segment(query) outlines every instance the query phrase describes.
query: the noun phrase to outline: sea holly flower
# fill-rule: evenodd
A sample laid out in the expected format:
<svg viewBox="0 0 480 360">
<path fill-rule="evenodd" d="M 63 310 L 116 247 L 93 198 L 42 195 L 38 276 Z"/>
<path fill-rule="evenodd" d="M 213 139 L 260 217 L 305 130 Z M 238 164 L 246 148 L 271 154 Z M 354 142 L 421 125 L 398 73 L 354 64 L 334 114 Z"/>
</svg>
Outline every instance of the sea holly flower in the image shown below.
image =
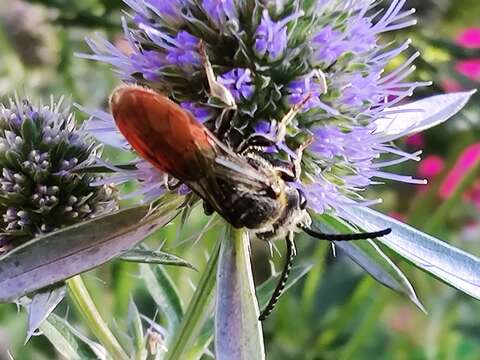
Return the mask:
<svg viewBox="0 0 480 360">
<path fill-rule="evenodd" d="M 382 40 L 381 34 L 414 25 L 413 10 L 404 9 L 406 0 L 394 0 L 384 9 L 379 9 L 377 1 L 285 1 L 274 6 L 268 1 L 244 2 L 183 0 L 174 26 L 165 26 L 164 16 L 148 9 L 145 1 L 128 0 L 133 21 L 128 26 L 124 20 L 124 34 L 132 49 L 132 54 L 123 54 L 105 39 L 87 40 L 94 54 L 82 56 L 111 64 L 125 82 L 139 84 L 167 95 L 194 114 L 199 104 L 210 116 L 200 120 L 229 148 L 241 154 L 250 139 L 267 139 L 269 144 L 256 143 L 249 149 L 274 164 L 281 162 L 298 165 L 299 177 L 288 185 L 304 191 L 314 223 L 333 216 L 334 230 L 346 229 L 340 218 L 369 231 L 392 227 L 393 233 L 380 240 L 420 267 L 475 297 L 480 297 L 480 284 L 471 279 L 480 272 L 480 260 L 367 208 L 382 200 L 365 198 L 365 190 L 385 179 L 423 185 L 426 180 L 389 172 L 389 167 L 409 160 L 420 161 L 421 150 L 410 154 L 391 143 L 401 137 L 413 135 L 445 121 L 463 107 L 473 93 L 452 93 L 409 103 L 408 98 L 418 86 L 429 86 L 429 82 L 413 82 L 408 79 L 414 70 L 413 62 L 420 55 L 416 52 L 395 69 L 385 71 L 390 61 L 408 49 L 410 40 L 397 46 Z M 421 308 L 413 288 L 400 270 L 390 263 L 388 270 L 372 256 L 357 257 L 359 249 L 347 244 L 342 248 L 380 282 L 405 294 Z M 125 143 L 109 115 L 90 112 L 92 116 L 86 126 L 101 141 L 107 134 L 110 145 Z M 229 284 L 239 291 L 238 301 L 251 301 L 252 285 L 237 273 L 229 269 L 233 281 L 221 281 L 222 286 Z M 221 250 L 221 266 L 227 266 L 233 246 L 244 256 L 249 249 L 240 249 L 243 234 L 232 231 L 228 245 Z M 227 343 L 217 343 L 217 351 L 237 351 L 221 331 Z M 222 304 L 217 316 L 226 316 L 233 303 L 216 302 Z M 373 243 L 367 243 L 382 260 L 387 256 Z M 262 346 L 252 341 L 259 352 L 243 354 L 245 358 L 257 358 Z M 382 272 L 394 269 L 395 277 L 377 275 L 379 265 Z M 248 338 L 238 327 L 232 326 L 232 330 Z M 114 176 L 128 176 L 127 171 L 118 171 Z M 250 334 L 254 339 L 259 332 L 256 326 Z M 228 327 L 222 317 L 216 325 Z M 241 257 L 232 260 L 246 266 Z M 468 265 L 457 264 L 467 258 Z M 157 10 L 162 1 L 155 1 Z M 170 187 L 164 183 L 163 192 Z M 233 292 L 231 287 L 224 294 Z M 231 338 L 239 338 L 233 332 Z"/>
<path fill-rule="evenodd" d="M 74 118 L 69 106 L 62 105 L 62 99 L 45 106 L 34 104 L 27 99 L 16 99 L 0 106 L 0 137 L 1 169 L 0 190 L 1 194 L 0 209 L 2 215 L 0 219 L 1 235 L 0 253 L 20 244 L 36 236 L 90 219 L 116 207 L 112 190 L 109 186 L 97 186 L 92 184 L 97 180 L 94 176 L 75 172 L 76 168 L 92 164 L 99 155 L 99 148 L 76 127 Z"/>
<path fill-rule="evenodd" d="M 250 69 L 236 68 L 224 74 L 219 77 L 219 82 L 225 86 L 229 90 L 233 96 L 237 101 L 246 100 L 250 99 L 254 93 L 254 86 L 252 83 L 251 73 Z"/>
<path fill-rule="evenodd" d="M 238 21 L 238 17 L 237 8 L 233 0 L 202 0 L 202 6 L 205 12 L 214 23 L 219 27 L 225 26 L 230 21 Z"/>
<path fill-rule="evenodd" d="M 271 62 L 278 60 L 283 54 L 288 44 L 287 24 L 297 18 L 302 16 L 302 12 L 296 12 L 278 21 L 273 21 L 271 18 L 268 10 L 264 9 L 262 13 L 262 18 L 255 32 L 255 44 L 254 49 L 258 57 L 262 58 L 266 57 Z"/>
<path fill-rule="evenodd" d="M 188 111 L 190 111 L 195 117 L 195 118 L 201 122 L 205 122 L 213 117 L 213 112 L 207 107 L 201 104 L 189 101 L 185 101 L 180 103 L 181 107 Z"/>
</svg>

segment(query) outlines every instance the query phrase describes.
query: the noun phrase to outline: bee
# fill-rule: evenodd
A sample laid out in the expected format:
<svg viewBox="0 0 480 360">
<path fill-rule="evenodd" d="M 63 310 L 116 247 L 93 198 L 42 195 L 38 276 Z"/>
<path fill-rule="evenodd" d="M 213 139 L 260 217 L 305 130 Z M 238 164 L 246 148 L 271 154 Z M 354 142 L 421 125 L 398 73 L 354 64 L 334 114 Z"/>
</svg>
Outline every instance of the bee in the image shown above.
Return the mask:
<svg viewBox="0 0 480 360">
<path fill-rule="evenodd" d="M 239 154 L 222 142 L 204 125 L 195 119 L 193 115 L 166 97 L 152 90 L 136 86 L 122 86 L 114 90 L 110 98 L 110 110 L 119 130 L 138 154 L 158 169 L 186 185 L 203 200 L 208 213 L 215 211 L 235 228 L 246 228 L 257 238 L 268 241 L 285 237 L 287 248 L 287 259 L 278 284 L 272 295 L 269 303 L 262 312 L 259 319 L 263 320 L 270 314 L 283 291 L 295 255 L 294 232 L 303 231 L 317 238 L 332 241 L 363 239 L 379 237 L 389 233 L 390 229 L 372 233 L 348 234 L 323 234 L 311 228 L 311 220 L 307 210 L 307 201 L 302 191 L 291 185 L 298 176 L 298 162 L 291 166 L 275 166 L 256 151 L 246 151 Z"/>
</svg>

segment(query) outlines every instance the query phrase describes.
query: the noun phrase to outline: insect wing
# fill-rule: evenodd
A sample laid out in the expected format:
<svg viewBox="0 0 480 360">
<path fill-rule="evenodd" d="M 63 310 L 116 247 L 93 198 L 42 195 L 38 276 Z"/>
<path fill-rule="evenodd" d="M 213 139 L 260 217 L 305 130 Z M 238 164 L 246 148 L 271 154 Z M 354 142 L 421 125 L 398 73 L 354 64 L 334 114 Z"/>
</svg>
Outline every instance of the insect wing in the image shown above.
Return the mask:
<svg viewBox="0 0 480 360">
<path fill-rule="evenodd" d="M 222 143 L 189 113 L 167 98 L 153 91 L 139 87 L 132 86 L 116 88 L 110 99 L 111 112 L 120 131 L 139 155 L 161 170 L 180 180 L 207 202 L 219 213 L 229 221 L 227 214 L 230 210 L 225 208 L 232 205 L 232 200 L 241 198 L 245 191 L 261 194 L 265 193 L 271 186 L 271 181 L 261 172 L 253 167 L 242 157 L 234 153 Z"/>
<path fill-rule="evenodd" d="M 215 145 L 210 139 L 205 127 L 197 121 L 187 112 L 178 105 L 167 98 L 151 90 L 133 86 L 119 87 L 113 92 L 110 101 L 111 112 L 120 131 L 139 155 L 161 170 L 184 182 L 194 181 L 204 175 L 205 165 L 213 162 L 215 157 Z"/>
</svg>

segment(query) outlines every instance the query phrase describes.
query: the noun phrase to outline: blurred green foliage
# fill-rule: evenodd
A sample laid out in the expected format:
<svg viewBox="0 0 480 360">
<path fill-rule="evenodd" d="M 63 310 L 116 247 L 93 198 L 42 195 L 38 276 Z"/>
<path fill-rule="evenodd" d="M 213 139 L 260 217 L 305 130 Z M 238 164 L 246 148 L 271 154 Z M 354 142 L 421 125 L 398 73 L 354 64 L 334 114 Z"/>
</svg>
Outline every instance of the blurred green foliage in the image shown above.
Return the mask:
<svg viewBox="0 0 480 360">
<path fill-rule="evenodd" d="M 339 252 L 335 258 L 328 244 L 317 242 L 303 235 L 298 240 L 298 262 L 311 262 L 315 265 L 305 278 L 294 286 L 280 301 L 277 309 L 264 325 L 267 354 L 272 359 L 477 359 L 480 355 L 480 303 L 400 262 L 415 287 L 429 314 L 425 315 L 404 299 L 379 285 Z M 119 17 L 122 4 L 120 0 L 36 0 L 29 3 L 16 1 L 0 2 L 0 99 L 4 100 L 16 91 L 37 98 L 48 99 L 50 95 L 64 94 L 86 107 L 104 107 L 109 93 L 117 81 L 108 66 L 75 58 L 74 52 L 89 52 L 82 39 L 98 30 L 114 41 L 120 41 Z M 464 112 L 441 127 L 428 131 L 423 138 L 425 155 L 435 154 L 445 159 L 446 168 L 423 192 L 413 185 L 386 184 L 373 189 L 385 200 L 381 207 L 383 212 L 399 214 L 410 223 L 468 251 L 480 256 L 480 209 L 465 201 L 461 192 L 447 203 L 437 196 L 438 187 L 463 150 L 480 139 L 480 95 L 477 94 Z M 418 97 L 441 92 L 445 80 L 454 80 L 465 89 L 477 88 L 480 84 L 454 71 L 458 60 L 480 57 L 480 50 L 465 49 L 455 44 L 454 38 L 463 29 L 470 26 L 480 27 L 480 4 L 478 0 L 410 1 L 411 7 L 418 3 L 419 24 L 413 29 L 395 35 L 400 42 L 409 36 L 422 55 L 416 62 L 418 69 L 415 76 L 423 80 L 433 80 L 435 85 L 417 92 Z M 148 295 L 145 284 L 137 279 L 138 265 L 126 262 L 116 261 L 87 274 L 88 285 L 105 318 L 116 322 L 119 329 L 125 330 L 130 296 L 134 299 L 141 313 L 151 318 L 155 317 L 156 305 Z M 178 219 L 147 241 L 151 247 L 171 252 L 188 260 L 198 269 L 204 269 L 208 253 L 218 235 L 216 227 L 201 232 L 207 221 L 199 208 L 190 215 L 188 227 L 182 227 Z M 15 305 L 0 305 L 0 360 L 9 359 L 9 352 L 16 359 L 52 359 L 58 356 L 45 337 L 34 337 L 24 346 L 26 331 L 25 313 L 16 311 Z M 198 282 L 199 273 L 183 268 L 169 266 L 167 270 L 186 304 L 193 293 L 190 283 Z M 259 283 L 268 278 L 270 269 L 268 249 L 261 242 L 252 245 L 255 276 Z M 64 314 L 85 333 L 77 314 L 69 310 L 68 302 L 63 302 L 56 314 Z M 106 149 L 105 155 L 114 162 L 124 161 L 129 156 Z M 399 166 L 397 173 L 416 173 L 416 163 Z M 273 261 L 279 266 L 281 259 L 275 254 Z M 85 119 L 85 115 L 78 113 L 78 121 Z M 472 179 L 478 178 L 478 168 Z"/>
</svg>

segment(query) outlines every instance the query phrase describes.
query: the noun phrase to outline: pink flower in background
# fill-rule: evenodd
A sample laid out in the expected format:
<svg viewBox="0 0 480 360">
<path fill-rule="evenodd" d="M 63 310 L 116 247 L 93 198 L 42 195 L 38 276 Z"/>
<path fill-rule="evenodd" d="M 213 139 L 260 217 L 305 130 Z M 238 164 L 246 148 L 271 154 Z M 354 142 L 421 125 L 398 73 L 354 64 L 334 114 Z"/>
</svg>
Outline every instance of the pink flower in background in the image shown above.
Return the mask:
<svg viewBox="0 0 480 360">
<path fill-rule="evenodd" d="M 450 78 L 446 78 L 441 81 L 440 85 L 443 90 L 448 93 L 453 92 L 463 91 L 466 90 L 462 87 L 463 86 L 456 81 L 456 80 Z"/>
<path fill-rule="evenodd" d="M 464 30 L 457 36 L 456 41 L 457 44 L 466 48 L 476 49 L 480 48 L 480 28 L 478 27 L 471 27 L 473 28 L 468 28 Z"/>
<path fill-rule="evenodd" d="M 422 133 L 418 133 L 407 137 L 405 141 L 406 145 L 416 149 L 419 149 L 424 147 L 425 143 L 424 135 Z"/>
<path fill-rule="evenodd" d="M 458 185 L 466 175 L 472 167 L 476 165 L 479 160 L 480 162 L 480 143 L 476 143 L 466 148 L 462 154 L 461 154 L 452 170 L 448 173 L 439 190 L 439 196 L 443 199 L 450 197 L 453 193 Z"/>
<path fill-rule="evenodd" d="M 465 201 L 468 202 L 473 203 L 478 210 L 480 210 L 480 180 L 477 180 L 469 191 L 465 193 L 464 198 Z"/>
<path fill-rule="evenodd" d="M 443 158 L 437 155 L 430 155 L 423 159 L 420 163 L 418 167 L 417 172 L 420 177 L 423 177 L 428 179 L 432 179 L 442 172 L 445 166 L 445 162 Z"/>
<path fill-rule="evenodd" d="M 404 213 L 393 211 L 389 213 L 389 217 L 390 216 L 395 219 L 406 223 L 407 221 L 407 217 Z"/>
<path fill-rule="evenodd" d="M 480 58 L 473 58 L 475 59 L 470 59 L 464 60 L 457 62 L 455 66 L 455 70 L 461 74 L 474 81 L 480 81 Z"/>
</svg>

